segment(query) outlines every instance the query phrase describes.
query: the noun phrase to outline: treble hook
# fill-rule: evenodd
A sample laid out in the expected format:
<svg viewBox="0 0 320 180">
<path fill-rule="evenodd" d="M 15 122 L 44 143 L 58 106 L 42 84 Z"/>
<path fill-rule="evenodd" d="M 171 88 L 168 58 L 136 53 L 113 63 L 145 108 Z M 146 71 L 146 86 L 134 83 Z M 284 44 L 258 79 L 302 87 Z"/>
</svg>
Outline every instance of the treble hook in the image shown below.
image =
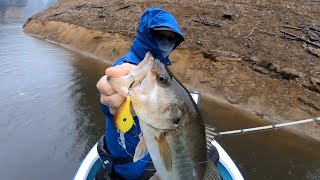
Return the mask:
<svg viewBox="0 0 320 180">
<path fill-rule="evenodd" d="M 128 92 L 127 96 L 131 96 L 130 91 L 131 93 L 131 89 L 134 83 L 136 82 L 133 76 L 131 75 L 130 75 L 133 79 L 133 81 L 128 88 Z"/>
<path fill-rule="evenodd" d="M 130 94 L 132 86 L 134 85 L 134 83 L 138 81 L 139 83 L 139 87 L 141 85 L 141 81 L 139 80 L 135 80 L 133 76 L 130 74 L 131 78 L 132 76 L 133 81 L 128 88 L 128 92 L 127 96 L 128 96 L 132 95 Z"/>
</svg>

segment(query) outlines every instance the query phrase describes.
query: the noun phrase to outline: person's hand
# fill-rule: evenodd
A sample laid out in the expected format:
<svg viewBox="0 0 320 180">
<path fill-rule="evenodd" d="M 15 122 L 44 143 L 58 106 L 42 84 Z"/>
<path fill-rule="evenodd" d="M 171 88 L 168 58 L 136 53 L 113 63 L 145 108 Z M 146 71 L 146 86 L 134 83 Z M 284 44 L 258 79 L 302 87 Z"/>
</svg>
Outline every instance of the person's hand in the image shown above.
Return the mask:
<svg viewBox="0 0 320 180">
<path fill-rule="evenodd" d="M 133 70 L 137 67 L 136 66 L 128 63 L 126 63 L 113 67 L 107 68 L 105 72 L 106 75 L 101 78 L 98 82 L 96 86 L 100 93 L 100 102 L 103 104 L 108 106 L 111 114 L 114 114 L 119 107 L 122 103 L 124 101 L 125 97 L 118 93 L 117 93 L 115 89 L 111 87 L 111 85 L 107 80 L 107 76 L 116 77 L 120 77 L 128 74 Z"/>
</svg>

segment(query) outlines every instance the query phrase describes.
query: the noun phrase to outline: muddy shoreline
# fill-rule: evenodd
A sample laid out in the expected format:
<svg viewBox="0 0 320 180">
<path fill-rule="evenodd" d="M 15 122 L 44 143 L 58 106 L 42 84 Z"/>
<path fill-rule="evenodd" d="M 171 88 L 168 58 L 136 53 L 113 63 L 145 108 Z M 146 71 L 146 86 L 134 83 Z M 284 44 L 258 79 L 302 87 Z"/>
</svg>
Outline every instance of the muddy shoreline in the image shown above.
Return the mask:
<svg viewBox="0 0 320 180">
<path fill-rule="evenodd" d="M 125 1 L 111 5 L 105 2 L 97 0 L 88 4 L 84 1 L 61 1 L 54 6 L 32 17 L 26 23 L 24 27 L 25 32 L 60 44 L 66 47 L 105 61 L 110 64 L 127 52 L 131 44 L 141 11 L 147 7 L 154 6 L 166 9 L 175 15 L 186 37 L 186 42 L 169 56 L 174 64 L 170 68 L 177 77 L 191 90 L 198 91 L 218 101 L 255 114 L 272 123 L 284 122 L 316 117 L 320 116 L 320 93 L 319 89 L 320 59 L 305 52 L 300 42 L 289 41 L 291 47 L 287 49 L 288 41 L 283 39 L 253 30 L 250 21 L 253 17 L 239 17 L 243 14 L 237 10 L 243 10 L 252 5 L 236 3 L 231 9 L 237 12 L 232 23 L 221 18 L 221 13 L 210 14 L 209 9 L 205 7 L 205 3 L 194 4 L 164 3 L 150 2 L 146 3 L 131 1 Z M 304 137 L 320 141 L 320 126 L 313 123 L 290 128 L 289 130 Z M 219 17 L 219 19 L 211 22 L 219 22 L 222 26 L 220 30 L 200 24 L 186 18 L 186 17 L 206 12 L 205 17 Z M 265 20 L 273 18 L 273 14 L 265 14 L 266 12 L 277 9 L 274 5 L 262 1 L 262 6 L 270 5 L 267 10 L 262 10 L 262 14 L 266 15 Z M 228 31 L 227 28 L 238 28 L 239 32 L 250 39 L 245 38 L 241 41 Z M 306 11 L 304 6 L 298 7 L 299 3 L 291 2 L 291 9 L 297 8 L 304 11 L 304 16 L 308 16 L 319 9 Z M 226 9 L 228 7 L 221 1 L 215 5 L 208 5 L 212 8 Z M 276 26 L 282 26 L 282 21 L 269 23 L 270 27 L 265 28 L 268 32 Z M 248 41 L 260 47 L 251 52 L 254 48 L 241 44 Z M 308 23 L 320 22 L 319 17 L 311 18 Z M 118 10 L 126 6 L 127 11 Z M 291 11 L 287 9 L 286 13 L 290 15 Z M 181 11 L 173 11 L 179 7 Z M 212 36 L 208 36 L 208 32 L 212 32 Z M 252 10 L 258 17 L 256 10 Z M 244 28 L 245 23 L 248 27 Z M 90 15 L 85 18 L 84 15 Z"/>
</svg>

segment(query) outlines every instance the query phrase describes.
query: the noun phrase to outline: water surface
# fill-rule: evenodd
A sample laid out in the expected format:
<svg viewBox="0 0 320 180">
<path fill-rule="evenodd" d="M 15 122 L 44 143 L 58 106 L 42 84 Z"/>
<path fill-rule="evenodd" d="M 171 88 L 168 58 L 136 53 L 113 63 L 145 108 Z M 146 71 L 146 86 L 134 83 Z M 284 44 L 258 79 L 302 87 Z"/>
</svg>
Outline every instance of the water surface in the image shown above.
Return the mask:
<svg viewBox="0 0 320 180">
<path fill-rule="evenodd" d="M 320 180 L 320 143 L 300 137 L 281 129 L 241 135 L 229 135 L 218 137 L 217 140 L 226 150 L 231 157 L 236 163 L 243 175 L 247 179 L 252 179 L 267 180 L 272 179 L 277 180 L 281 179 L 300 180 L 304 179 L 315 180 Z M 223 131 L 268 125 L 272 124 L 257 117 L 233 108 L 228 105 L 226 105 L 213 101 L 208 98 L 203 97 L 201 103 L 201 110 L 203 118 L 208 124 L 211 124 L 218 128 L 218 131 Z"/>
<path fill-rule="evenodd" d="M 1 179 L 71 179 L 81 160 L 105 129 L 104 117 L 100 110 L 99 95 L 95 85 L 107 66 L 106 64 L 94 59 L 83 56 L 37 38 L 31 37 L 22 32 L 21 24 L 0 24 L 0 31 L 0 103 L 0 163 L 0 173 Z"/>
</svg>

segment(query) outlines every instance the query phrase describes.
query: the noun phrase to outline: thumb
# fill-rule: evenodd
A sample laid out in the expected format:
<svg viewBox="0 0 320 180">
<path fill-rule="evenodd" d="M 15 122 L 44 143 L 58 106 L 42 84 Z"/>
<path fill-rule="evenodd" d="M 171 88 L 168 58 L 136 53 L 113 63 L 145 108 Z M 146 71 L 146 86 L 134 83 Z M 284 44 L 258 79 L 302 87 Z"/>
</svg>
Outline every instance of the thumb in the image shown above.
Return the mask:
<svg viewBox="0 0 320 180">
<path fill-rule="evenodd" d="M 105 72 L 106 75 L 112 77 L 120 77 L 128 74 L 133 70 L 137 67 L 136 66 L 128 63 L 126 63 L 113 67 L 107 68 Z"/>
</svg>

